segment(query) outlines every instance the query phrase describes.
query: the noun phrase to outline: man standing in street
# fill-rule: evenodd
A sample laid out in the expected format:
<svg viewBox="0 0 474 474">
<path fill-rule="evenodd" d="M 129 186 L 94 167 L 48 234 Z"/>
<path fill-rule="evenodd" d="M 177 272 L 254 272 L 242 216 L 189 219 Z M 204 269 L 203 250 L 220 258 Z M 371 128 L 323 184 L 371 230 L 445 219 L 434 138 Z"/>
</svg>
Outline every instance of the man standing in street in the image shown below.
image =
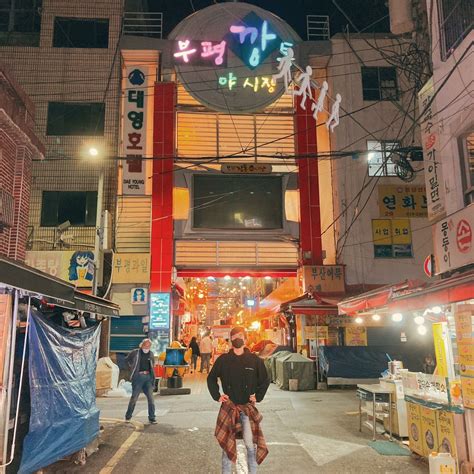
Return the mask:
<svg viewBox="0 0 474 474">
<path fill-rule="evenodd" d="M 220 356 L 216 361 L 207 379 L 208 388 L 213 399 L 221 403 L 215 431 L 215 435 L 222 449 L 222 474 L 228 474 L 232 473 L 232 464 L 237 460 L 236 441 L 237 436 L 243 438 L 247 451 L 247 461 L 249 474 L 257 473 L 257 467 L 265 458 L 268 452 L 260 425 L 262 417 L 255 406 L 256 402 L 262 401 L 270 383 L 265 365 L 257 355 L 251 353 L 245 346 L 245 329 L 241 327 L 234 327 L 230 333 L 230 340 L 232 347 L 229 352 Z M 219 391 L 218 379 L 220 379 L 223 395 Z"/>
<path fill-rule="evenodd" d="M 203 370 L 206 369 L 208 374 L 210 370 L 210 362 L 213 346 L 212 341 L 208 332 L 201 340 L 199 347 L 200 351 L 201 361 L 200 372 L 203 373 Z"/>
<path fill-rule="evenodd" d="M 156 423 L 154 398 L 153 393 L 155 378 L 154 373 L 154 356 L 151 350 L 151 339 L 144 339 L 141 343 L 138 349 L 131 351 L 127 357 L 126 360 L 129 367 L 132 386 L 132 394 L 125 417 L 128 422 L 131 418 L 138 398 L 142 391 L 146 395 L 148 402 L 148 417 L 151 424 Z"/>
</svg>

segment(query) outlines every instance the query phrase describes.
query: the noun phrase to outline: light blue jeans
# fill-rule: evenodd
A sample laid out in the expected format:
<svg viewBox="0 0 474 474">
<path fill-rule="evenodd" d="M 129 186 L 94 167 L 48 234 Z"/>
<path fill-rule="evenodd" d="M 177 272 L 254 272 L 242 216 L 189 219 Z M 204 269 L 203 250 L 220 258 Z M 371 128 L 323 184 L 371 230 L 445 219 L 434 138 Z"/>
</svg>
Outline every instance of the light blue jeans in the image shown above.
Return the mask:
<svg viewBox="0 0 474 474">
<path fill-rule="evenodd" d="M 248 474 L 256 474 L 257 470 L 256 451 L 256 447 L 253 442 L 253 436 L 250 421 L 247 415 L 241 412 L 240 417 L 242 425 L 243 435 L 243 440 L 246 447 L 247 453 L 247 458 Z M 224 450 L 222 453 L 222 474 L 232 474 L 232 461 L 228 457 Z"/>
</svg>

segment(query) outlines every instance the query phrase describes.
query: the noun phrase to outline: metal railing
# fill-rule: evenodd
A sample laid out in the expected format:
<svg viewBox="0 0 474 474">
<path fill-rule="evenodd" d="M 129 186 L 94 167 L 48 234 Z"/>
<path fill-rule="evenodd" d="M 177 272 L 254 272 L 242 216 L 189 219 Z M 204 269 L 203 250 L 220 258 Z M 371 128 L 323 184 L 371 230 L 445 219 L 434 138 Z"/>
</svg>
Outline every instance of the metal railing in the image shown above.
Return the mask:
<svg viewBox="0 0 474 474">
<path fill-rule="evenodd" d="M 163 30 L 163 14 L 160 12 L 149 13 L 151 12 L 124 12 L 123 30 L 123 34 L 128 35 L 143 36 L 162 39 Z"/>
<path fill-rule="evenodd" d="M 473 14 L 474 8 L 471 2 L 467 1 L 451 0 L 440 0 L 438 3 L 440 22 L 440 32 L 442 43 L 442 59 L 446 60 L 467 35 L 473 27 Z"/>
<path fill-rule="evenodd" d="M 315 41 L 319 40 L 326 41 L 330 39 L 330 33 L 329 16 L 325 15 L 307 15 L 307 41 Z"/>
</svg>

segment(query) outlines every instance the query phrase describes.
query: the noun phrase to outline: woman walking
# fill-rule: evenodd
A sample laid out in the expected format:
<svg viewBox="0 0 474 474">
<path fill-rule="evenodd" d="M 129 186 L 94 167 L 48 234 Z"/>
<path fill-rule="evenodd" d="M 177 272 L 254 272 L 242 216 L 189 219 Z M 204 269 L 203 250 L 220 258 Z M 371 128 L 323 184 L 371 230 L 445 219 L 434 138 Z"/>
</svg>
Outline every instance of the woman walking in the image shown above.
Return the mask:
<svg viewBox="0 0 474 474">
<path fill-rule="evenodd" d="M 195 372 L 197 368 L 197 360 L 200 355 L 200 351 L 199 346 L 197 342 L 196 337 L 192 337 L 191 341 L 188 347 L 192 350 L 191 371 L 192 374 L 193 372 L 193 366 Z"/>
</svg>

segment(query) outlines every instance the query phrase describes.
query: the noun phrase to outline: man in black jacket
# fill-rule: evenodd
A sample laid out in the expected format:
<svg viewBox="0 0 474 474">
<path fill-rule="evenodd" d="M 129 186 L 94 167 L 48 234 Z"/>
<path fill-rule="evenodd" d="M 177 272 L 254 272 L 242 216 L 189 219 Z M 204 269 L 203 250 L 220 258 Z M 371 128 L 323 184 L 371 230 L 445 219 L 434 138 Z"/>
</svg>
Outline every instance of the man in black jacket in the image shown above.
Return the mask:
<svg viewBox="0 0 474 474">
<path fill-rule="evenodd" d="M 129 367 L 132 386 L 132 394 L 125 417 L 128 422 L 131 418 L 138 398 L 142 391 L 146 395 L 148 402 L 148 415 L 150 423 L 156 423 L 154 398 L 153 397 L 153 391 L 155 378 L 154 371 L 154 355 L 151 351 L 151 339 L 144 339 L 138 348 L 130 352 L 126 359 Z"/>
<path fill-rule="evenodd" d="M 236 405 L 254 404 L 263 400 L 270 383 L 264 361 L 245 347 L 245 329 L 241 327 L 235 327 L 231 330 L 230 339 L 233 348 L 226 354 L 222 354 L 216 361 L 207 379 L 208 388 L 213 399 L 221 403 L 232 402 Z M 247 449 L 248 467 L 250 474 L 255 473 L 257 468 L 256 453 L 250 421 L 244 411 L 240 411 L 240 417 L 242 425 L 244 441 Z M 224 451 L 222 457 L 222 473 L 230 473 L 232 469 L 232 463 Z M 220 379 L 223 395 L 219 391 L 218 379 Z"/>
</svg>

